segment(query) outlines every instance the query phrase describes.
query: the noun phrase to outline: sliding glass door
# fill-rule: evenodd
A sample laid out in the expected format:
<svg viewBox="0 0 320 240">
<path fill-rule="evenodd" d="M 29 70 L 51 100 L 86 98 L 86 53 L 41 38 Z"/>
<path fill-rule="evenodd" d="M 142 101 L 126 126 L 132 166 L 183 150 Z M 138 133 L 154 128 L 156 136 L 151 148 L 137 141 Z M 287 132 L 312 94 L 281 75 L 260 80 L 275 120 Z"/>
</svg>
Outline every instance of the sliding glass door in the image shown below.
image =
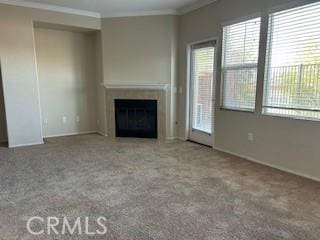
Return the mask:
<svg viewBox="0 0 320 240">
<path fill-rule="evenodd" d="M 190 111 L 190 124 L 189 139 L 212 147 L 213 143 L 212 133 L 213 135 L 213 115 L 214 103 L 213 99 L 215 82 L 214 81 L 215 77 L 214 75 L 215 71 L 214 67 L 215 53 L 215 41 L 211 41 L 203 43 L 196 44 L 191 47 L 190 62 Z"/>
</svg>

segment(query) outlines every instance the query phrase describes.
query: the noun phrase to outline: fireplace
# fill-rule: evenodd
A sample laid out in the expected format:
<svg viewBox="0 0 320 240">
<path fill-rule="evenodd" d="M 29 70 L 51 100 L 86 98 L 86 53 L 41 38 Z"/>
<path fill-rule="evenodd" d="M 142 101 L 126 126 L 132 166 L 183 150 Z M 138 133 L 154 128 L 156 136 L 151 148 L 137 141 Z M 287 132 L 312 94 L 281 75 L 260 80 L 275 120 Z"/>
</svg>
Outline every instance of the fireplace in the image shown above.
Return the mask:
<svg viewBox="0 0 320 240">
<path fill-rule="evenodd" d="M 157 115 L 157 100 L 138 100 L 118 99 L 114 99 L 115 109 L 116 136 L 117 137 L 125 137 L 148 138 L 158 138 Z"/>
</svg>

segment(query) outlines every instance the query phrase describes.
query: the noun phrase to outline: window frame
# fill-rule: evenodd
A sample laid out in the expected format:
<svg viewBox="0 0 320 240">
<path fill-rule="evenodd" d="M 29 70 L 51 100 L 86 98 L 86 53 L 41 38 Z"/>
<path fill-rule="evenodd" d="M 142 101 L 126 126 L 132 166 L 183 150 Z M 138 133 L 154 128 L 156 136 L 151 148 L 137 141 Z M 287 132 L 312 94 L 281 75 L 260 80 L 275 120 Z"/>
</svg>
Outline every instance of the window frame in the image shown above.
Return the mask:
<svg viewBox="0 0 320 240">
<path fill-rule="evenodd" d="M 266 9 L 266 10 L 250 15 L 245 16 L 229 21 L 224 22 L 220 25 L 219 34 L 219 38 L 221 39 L 219 47 L 217 50 L 218 54 L 218 66 L 217 83 L 221 86 L 217 89 L 217 93 L 219 103 L 217 105 L 217 110 L 222 111 L 231 111 L 255 114 L 262 116 L 270 117 L 275 118 L 283 118 L 292 120 L 305 121 L 320 122 L 320 118 L 287 115 L 283 115 L 272 113 L 265 112 L 263 107 L 265 100 L 265 73 L 267 70 L 266 65 L 266 61 L 268 61 L 267 49 L 270 48 L 269 44 L 272 44 L 268 41 L 269 25 L 269 20 L 271 14 L 300 7 L 318 2 L 317 0 L 298 0 L 275 6 Z M 223 106 L 223 89 L 224 85 L 223 76 L 223 51 L 224 47 L 223 32 L 223 28 L 226 26 L 235 24 L 252 19 L 259 17 L 261 18 L 260 27 L 259 51 L 258 55 L 257 74 L 257 80 L 256 93 L 255 106 L 254 110 L 250 109 L 229 108 Z"/>
<path fill-rule="evenodd" d="M 271 58 L 270 56 L 272 53 L 272 40 L 271 42 L 272 34 L 269 34 L 270 27 L 270 23 L 272 23 L 271 27 L 274 28 L 274 23 L 270 21 L 270 16 L 273 14 L 284 11 L 288 11 L 293 10 L 297 8 L 317 3 L 319 1 L 311 0 L 306 1 L 295 1 L 285 4 L 276 6 L 268 9 L 264 12 L 264 16 L 262 18 L 261 25 L 265 25 L 261 29 L 261 33 L 260 40 L 264 48 L 263 51 L 259 53 L 259 56 L 262 52 L 263 63 L 261 66 L 259 66 L 261 73 L 261 82 L 258 77 L 258 83 L 262 84 L 260 93 L 259 94 L 257 90 L 257 97 L 261 93 L 261 101 L 259 104 L 259 114 L 263 116 L 282 118 L 294 120 L 320 122 L 320 118 L 314 117 L 310 117 L 295 115 L 280 114 L 274 113 L 270 113 L 266 111 L 267 108 L 272 109 L 295 110 L 315 112 L 320 112 L 320 110 L 301 109 L 293 108 L 286 108 L 267 106 L 266 102 L 267 94 L 265 90 L 266 82 L 268 78 L 269 73 L 266 72 L 270 70 L 266 66 L 267 61 L 269 61 L 268 66 L 270 66 L 270 62 Z"/>
<path fill-rule="evenodd" d="M 220 52 L 221 54 L 219 62 L 220 68 L 220 90 L 219 109 L 222 111 L 235 111 L 247 113 L 255 113 L 257 108 L 257 91 L 259 79 L 259 67 L 260 57 L 261 39 L 263 14 L 261 12 L 257 12 L 257 13 L 245 16 L 229 21 L 223 22 L 221 25 L 221 30 L 220 37 L 221 41 Z M 224 50 L 226 42 L 224 39 L 224 35 L 223 30 L 226 27 L 255 19 L 260 17 L 260 24 L 258 50 L 258 54 L 257 63 L 236 64 L 226 67 L 224 66 L 225 52 Z M 255 68 L 257 69 L 256 88 L 255 103 L 254 108 L 244 108 L 228 107 L 223 105 L 224 89 L 225 83 L 224 78 L 224 74 L 226 70 L 236 70 L 243 69 L 246 68 L 250 69 Z"/>
</svg>

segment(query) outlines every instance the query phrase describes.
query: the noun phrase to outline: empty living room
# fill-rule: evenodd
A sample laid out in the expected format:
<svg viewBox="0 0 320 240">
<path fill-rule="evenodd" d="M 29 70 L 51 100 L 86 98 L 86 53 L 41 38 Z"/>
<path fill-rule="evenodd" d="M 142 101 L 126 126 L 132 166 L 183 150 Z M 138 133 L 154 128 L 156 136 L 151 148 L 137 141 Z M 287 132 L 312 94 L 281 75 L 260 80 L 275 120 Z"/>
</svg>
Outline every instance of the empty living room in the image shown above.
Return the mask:
<svg viewBox="0 0 320 240">
<path fill-rule="evenodd" d="M 0 0 L 0 240 L 83 240 L 90 239 L 113 240 L 320 240 L 320 1 L 308 0 Z"/>
</svg>

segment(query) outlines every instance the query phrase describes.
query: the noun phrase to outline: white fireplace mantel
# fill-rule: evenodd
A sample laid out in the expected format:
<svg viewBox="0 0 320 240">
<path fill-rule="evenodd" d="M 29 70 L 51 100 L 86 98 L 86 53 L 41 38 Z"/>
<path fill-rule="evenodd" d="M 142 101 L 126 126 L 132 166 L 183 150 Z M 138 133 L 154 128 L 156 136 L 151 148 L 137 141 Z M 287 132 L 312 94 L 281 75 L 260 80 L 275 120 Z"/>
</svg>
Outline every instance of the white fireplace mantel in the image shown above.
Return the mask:
<svg viewBox="0 0 320 240">
<path fill-rule="evenodd" d="M 136 84 L 132 85 L 128 84 L 113 84 L 104 83 L 100 84 L 102 85 L 107 89 L 122 89 L 139 90 L 167 90 L 169 86 L 169 84 Z"/>
</svg>

